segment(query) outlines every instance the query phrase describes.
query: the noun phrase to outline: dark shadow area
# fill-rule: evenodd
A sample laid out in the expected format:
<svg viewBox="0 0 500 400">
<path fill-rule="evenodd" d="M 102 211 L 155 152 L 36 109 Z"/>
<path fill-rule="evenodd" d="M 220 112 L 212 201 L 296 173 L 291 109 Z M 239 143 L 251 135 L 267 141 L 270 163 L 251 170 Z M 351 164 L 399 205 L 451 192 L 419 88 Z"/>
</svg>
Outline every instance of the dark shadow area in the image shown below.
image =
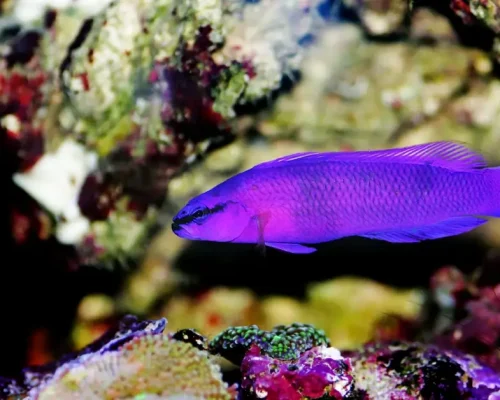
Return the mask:
<svg viewBox="0 0 500 400">
<path fill-rule="evenodd" d="M 176 266 L 179 270 L 195 278 L 196 283 L 190 288 L 195 291 L 218 285 L 248 287 L 260 294 L 281 294 L 302 297 L 307 284 L 314 281 L 320 281 L 347 274 L 371 278 L 381 282 L 400 287 L 428 286 L 430 275 L 438 268 L 447 265 L 454 265 L 466 272 L 470 272 L 482 264 L 488 249 L 483 244 L 469 236 L 461 236 L 412 244 L 396 244 L 360 238 L 348 238 L 316 246 L 319 251 L 308 255 L 297 255 L 266 248 L 265 256 L 253 245 L 245 245 L 225 243 L 192 242 L 178 258 Z"/>
<path fill-rule="evenodd" d="M 14 240 L 12 214 L 18 210 L 27 211 L 32 201 L 9 181 L 10 177 L 4 177 L 3 182 L 7 201 L 0 209 L 0 238 L 3 251 L 0 272 L 0 302 L 2 313 L 0 339 L 3 344 L 2 356 L 0 362 L 0 375 L 7 376 L 15 374 L 26 365 L 29 338 L 37 328 L 44 328 L 51 332 L 51 348 L 61 353 L 67 351 L 66 347 L 77 306 L 82 297 L 90 293 L 114 293 L 119 289 L 123 281 L 125 271 L 119 268 L 112 270 L 82 267 L 75 270 L 73 262 L 75 256 L 71 247 L 62 246 L 54 240 L 41 241 L 30 235 L 21 245 Z M 18 230 L 22 221 L 17 223 Z"/>
<path fill-rule="evenodd" d="M 421 7 L 429 8 L 434 10 L 447 18 L 450 23 L 457 34 L 460 42 L 463 46 L 478 48 L 486 51 L 490 51 L 494 38 L 494 33 L 480 21 L 475 20 L 468 24 L 465 24 L 463 20 L 452 10 L 450 3 L 446 1 L 424 0 L 414 0 L 414 9 Z"/>
</svg>

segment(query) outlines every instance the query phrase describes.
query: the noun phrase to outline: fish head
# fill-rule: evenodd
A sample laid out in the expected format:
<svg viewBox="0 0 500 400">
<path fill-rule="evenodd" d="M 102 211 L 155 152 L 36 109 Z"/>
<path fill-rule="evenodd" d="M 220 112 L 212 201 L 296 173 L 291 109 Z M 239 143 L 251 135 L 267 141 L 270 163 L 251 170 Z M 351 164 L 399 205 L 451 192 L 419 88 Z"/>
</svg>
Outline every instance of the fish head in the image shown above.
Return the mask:
<svg viewBox="0 0 500 400">
<path fill-rule="evenodd" d="M 251 214 L 244 205 L 236 201 L 214 201 L 200 196 L 187 203 L 178 213 L 173 219 L 172 229 L 175 234 L 180 237 L 191 240 L 199 240 L 221 242 L 229 242 L 234 240 L 240 236 L 251 221 Z"/>
</svg>

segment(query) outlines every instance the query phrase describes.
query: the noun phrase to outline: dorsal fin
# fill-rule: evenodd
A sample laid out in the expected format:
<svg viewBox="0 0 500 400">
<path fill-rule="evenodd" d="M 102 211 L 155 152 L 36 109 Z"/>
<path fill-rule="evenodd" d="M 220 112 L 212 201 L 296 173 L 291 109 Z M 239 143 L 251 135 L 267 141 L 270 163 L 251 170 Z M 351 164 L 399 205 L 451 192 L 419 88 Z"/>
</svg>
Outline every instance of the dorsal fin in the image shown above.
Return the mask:
<svg viewBox="0 0 500 400">
<path fill-rule="evenodd" d="M 463 144 L 451 141 L 441 141 L 400 148 L 365 151 L 341 152 L 308 152 L 292 154 L 267 162 L 255 166 L 256 169 L 282 166 L 289 165 L 293 163 L 298 164 L 339 161 L 364 162 L 403 163 L 410 164 L 425 164 L 442 167 L 447 169 L 464 171 L 483 168 L 487 166 L 486 161 L 482 155 L 470 149 Z"/>
</svg>

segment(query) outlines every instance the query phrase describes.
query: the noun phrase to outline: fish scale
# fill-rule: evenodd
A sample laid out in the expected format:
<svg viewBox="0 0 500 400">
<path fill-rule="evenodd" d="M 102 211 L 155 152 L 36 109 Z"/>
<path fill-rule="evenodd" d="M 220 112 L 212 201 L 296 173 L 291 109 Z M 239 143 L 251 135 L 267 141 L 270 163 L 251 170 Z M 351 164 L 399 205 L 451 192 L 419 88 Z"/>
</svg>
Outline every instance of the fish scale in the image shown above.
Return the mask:
<svg viewBox="0 0 500 400">
<path fill-rule="evenodd" d="M 478 211 L 477 205 L 482 203 L 489 193 L 488 179 L 486 174 L 449 171 L 424 165 L 371 164 L 339 163 L 333 162 L 315 166 L 314 175 L 310 172 L 311 166 L 294 165 L 278 170 L 268 170 L 249 178 L 245 184 L 255 185 L 260 189 L 253 192 L 251 197 L 246 196 L 247 191 L 243 185 L 239 199 L 252 207 L 268 210 L 274 210 L 281 206 L 279 217 L 286 213 L 286 218 L 293 218 L 301 236 L 301 228 L 308 228 L 311 236 L 324 231 L 327 224 L 329 237 L 321 239 L 326 241 L 358 231 L 368 232 L 397 226 L 424 225 L 460 214 L 472 214 Z M 310 175 L 309 191 L 303 190 L 301 184 L 305 171 Z M 363 179 L 363 171 L 368 168 L 372 173 L 370 180 Z M 269 188 L 268 182 L 272 182 L 273 187 Z M 284 238 L 273 238 L 279 241 Z"/>
<path fill-rule="evenodd" d="M 212 189 L 190 201 L 179 215 L 186 215 L 201 207 L 210 210 L 209 217 L 204 217 L 186 228 L 191 239 L 256 243 L 263 242 L 268 246 L 295 253 L 309 253 L 316 250 L 308 244 L 321 243 L 348 236 L 359 236 L 393 242 L 413 242 L 455 235 L 469 231 L 486 222 L 484 216 L 500 216 L 500 168 L 488 168 L 482 157 L 461 144 L 450 142 L 435 142 L 406 148 L 356 152 L 312 152 L 295 154 L 260 164 L 229 179 Z M 221 233 L 221 238 L 217 238 L 217 228 Z"/>
</svg>

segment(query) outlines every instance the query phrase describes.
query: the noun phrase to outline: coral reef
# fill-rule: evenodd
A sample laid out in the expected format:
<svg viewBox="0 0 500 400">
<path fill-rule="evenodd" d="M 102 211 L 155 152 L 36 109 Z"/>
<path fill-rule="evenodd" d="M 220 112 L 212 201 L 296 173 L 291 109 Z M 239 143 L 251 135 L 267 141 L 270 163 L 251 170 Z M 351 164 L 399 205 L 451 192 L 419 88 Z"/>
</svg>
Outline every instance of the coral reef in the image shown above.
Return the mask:
<svg viewBox="0 0 500 400">
<path fill-rule="evenodd" d="M 263 355 L 259 347 L 251 347 L 243 360 L 241 368 L 243 377 L 242 382 L 243 398 L 253 399 L 264 398 L 269 400 L 288 399 L 292 400 L 325 398 L 330 399 L 348 399 L 363 398 L 354 388 L 351 367 L 349 361 L 343 358 L 338 350 L 321 346 L 305 351 L 296 359 L 289 361 L 277 360 L 267 355 Z"/>
<path fill-rule="evenodd" d="M 500 5 L 497 0 L 451 0 L 451 7 L 454 11 L 462 20 L 466 25 L 472 25 L 478 23 L 490 30 L 493 37 L 493 42 L 491 51 L 497 62 L 500 60 L 500 17 Z"/>
<path fill-rule="evenodd" d="M 67 343 L 54 347 L 49 327 L 37 327 L 31 335 L 30 364 L 14 378 L 0 378 L 0 398 L 137 399 L 382 399 L 500 398 L 500 330 L 498 285 L 481 283 L 449 266 L 432 275 L 429 289 L 398 289 L 367 279 L 343 277 L 312 284 L 306 270 L 303 281 L 309 283 L 302 299 L 280 294 L 268 279 L 247 270 L 272 287 L 272 294 L 263 298 L 250 288 L 209 287 L 202 281 L 196 295 L 177 286 L 193 279 L 176 270 L 177 258 L 187 244 L 166 229 L 151 243 L 152 235 L 167 224 L 175 208 L 237 172 L 267 160 L 299 151 L 375 148 L 449 139 L 466 141 L 497 163 L 500 121 L 500 86 L 496 64 L 500 59 L 498 4 L 495 0 L 453 0 L 445 4 L 461 17 L 464 30 L 477 23 L 491 34 L 492 42 L 464 46 L 456 18 L 452 20 L 436 5 L 423 6 L 400 0 L 338 0 L 359 19 L 354 23 L 327 23 L 332 1 L 144 0 L 76 1 L 38 2 L 28 11 L 25 1 L 0 1 L 1 14 L 12 14 L 14 19 L 0 23 L 0 153 L 7 190 L 9 237 L 27 254 L 34 247 L 71 265 L 133 266 L 116 292 L 102 285 L 79 301 L 71 338 L 72 353 L 64 354 Z M 472 234 L 498 246 L 498 221 Z M 119 317 L 130 313 L 148 318 Z"/>
<path fill-rule="evenodd" d="M 500 383 L 499 376 L 491 369 L 479 363 L 471 356 L 458 353 L 450 353 L 433 346 L 414 343 L 389 342 L 387 343 L 369 344 L 357 352 L 343 354 L 350 358 L 357 388 L 365 392 L 368 398 L 381 399 L 434 399 L 461 398 L 486 399 L 500 394 Z"/>
<path fill-rule="evenodd" d="M 66 356 L 54 363 L 43 366 L 36 371 L 24 369 L 24 382 L 3 378 L 0 386 L 5 397 L 23 395 L 36 399 L 63 398 L 67 399 L 166 398 L 243 399 L 292 400 L 311 399 L 421 399 L 450 398 L 491 399 L 500 394 L 500 374 L 474 357 L 455 350 L 446 350 L 431 344 L 395 341 L 370 343 L 354 351 L 341 351 L 331 346 L 324 333 L 310 325 L 296 324 L 275 327 L 270 331 L 263 331 L 255 325 L 228 328 L 210 341 L 194 330 L 186 329 L 171 333 L 165 333 L 166 320 L 140 321 L 128 315 L 115 327 L 80 352 Z M 224 382 L 220 368 L 209 353 L 219 355 L 235 363 L 240 369 L 241 383 L 230 386 Z"/>
<path fill-rule="evenodd" d="M 443 17 L 422 7 L 413 12 L 410 37 L 434 41 L 437 46 L 416 46 L 410 41 L 382 45 L 364 40 L 356 26 L 344 24 L 325 27 L 318 10 L 322 2 L 307 4 L 289 2 L 213 3 L 205 9 L 195 2 L 179 8 L 173 4 L 134 0 L 122 0 L 105 7 L 90 18 L 80 7 L 47 14 L 41 32 L 28 32 L 7 45 L 6 66 L 17 57 L 23 60 L 22 75 L 33 75 L 28 114 L 18 136 L 23 138 L 23 167 L 16 167 L 15 182 L 42 206 L 30 211 L 16 210 L 16 236 L 21 238 L 31 230 L 43 240 L 54 235 L 59 242 L 76 246 L 82 263 L 110 265 L 140 258 L 147 240 L 155 229 L 167 190 L 177 192 L 180 183 L 174 179 L 184 166 L 209 149 L 230 142 L 235 134 L 244 134 L 249 124 L 269 138 L 296 136 L 302 144 L 297 145 L 297 151 L 320 147 L 342 148 L 377 147 L 395 138 L 398 146 L 453 135 L 476 143 L 482 149 L 496 143 L 496 80 L 490 79 L 491 65 L 485 53 L 461 47 Z M 403 22 L 406 1 L 347 3 L 347 7 L 355 7 L 368 30 L 388 33 Z M 273 110 L 248 119 L 234 108 L 270 95 L 279 88 L 284 77 L 300 70 L 302 78 L 290 95 L 281 96 Z M 205 167 L 232 173 L 244 166 L 228 148 L 227 158 L 240 167 L 223 167 L 220 158 L 207 157 Z M 202 180 L 195 169 L 178 177 L 193 186 L 200 181 L 204 189 L 218 179 Z M 15 137 L 18 116 L 9 110 L 2 125 L 9 127 L 8 137 Z M 306 49 L 302 42 L 311 35 L 318 37 L 318 48 Z M 248 143 L 240 140 L 231 145 L 232 151 L 249 152 Z M 65 194 L 55 198 L 51 189 L 56 185 Z M 51 183 L 42 181 L 44 173 L 55 176 Z M 20 96 L 12 87 L 4 93 Z M 470 87 L 469 93 L 455 97 Z M 20 139 L 11 139 L 19 147 Z"/>
<path fill-rule="evenodd" d="M 77 352 L 65 354 L 56 361 L 46 364 L 42 366 L 28 367 L 23 370 L 23 385 L 27 388 L 37 387 L 42 383 L 51 379 L 57 370 L 63 366 L 67 366 L 80 363 L 81 359 L 85 359 L 94 354 L 103 354 L 109 351 L 114 351 L 128 342 L 137 336 L 145 333 L 158 334 L 164 331 L 166 324 L 166 319 L 139 321 L 136 316 L 129 315 L 124 317 L 113 327 L 109 329 L 102 335 Z"/>
<path fill-rule="evenodd" d="M 388 317 L 392 319 L 396 316 L 401 319 L 410 320 L 417 318 L 425 301 L 425 292 L 418 289 L 412 289 L 408 290 L 392 288 L 370 280 L 345 277 L 341 277 L 332 280 L 310 285 L 308 292 L 309 302 L 304 314 L 316 312 L 318 317 L 313 320 L 315 325 L 323 328 L 335 347 L 345 349 L 354 348 L 363 344 L 372 338 L 374 328 L 381 317 Z M 352 298 L 358 299 L 353 303 Z"/>
<path fill-rule="evenodd" d="M 40 33 L 29 31 L 15 37 L 10 44 L 2 46 L 1 70 L 0 75 L 1 104 L 0 117 L 1 135 L 0 156 L 3 161 L 3 174 L 9 174 L 21 170 L 28 170 L 39 160 L 43 153 L 42 122 L 41 117 L 43 105 L 46 101 L 43 91 L 48 84 L 50 73 L 45 70 L 38 47 L 41 40 Z M 10 222 L 12 235 L 17 245 L 22 245 L 33 239 L 44 241 L 49 238 L 52 224 L 50 216 L 36 203 L 27 199 L 22 200 L 22 194 L 13 190 L 13 195 L 8 198 L 10 213 Z"/>
<path fill-rule="evenodd" d="M 372 339 L 375 343 L 393 340 L 403 340 L 410 341 L 419 339 L 450 351 L 457 351 L 474 356 L 481 363 L 500 373 L 499 332 L 500 310 L 499 305 L 498 284 L 488 285 L 480 282 L 481 274 L 467 276 L 454 267 L 448 266 L 437 270 L 430 279 L 430 286 L 427 299 L 418 316 L 411 319 L 395 315 L 389 315 L 379 320 L 375 327 Z"/>
<path fill-rule="evenodd" d="M 31 391 L 30 395 L 35 399 L 50 399 L 54 398 L 75 399 L 96 399 L 136 398 L 136 396 L 155 395 L 165 399 L 178 395 L 210 399 L 230 399 L 234 397 L 223 382 L 218 368 L 208 360 L 205 353 L 183 342 L 179 342 L 161 334 L 146 334 L 137 337 L 121 347 L 116 351 L 94 356 L 82 361 L 76 365 L 66 365 L 58 369 L 51 380 Z"/>
<path fill-rule="evenodd" d="M 160 262 L 153 259 L 145 261 L 144 268 L 131 276 L 123 291 L 116 297 L 90 295 L 82 299 L 73 332 L 74 343 L 78 348 L 88 343 L 107 327 L 107 320 L 111 315 L 110 308 L 124 312 L 168 318 L 170 322 L 168 328 L 173 331 L 189 326 L 209 337 L 213 337 L 229 326 L 236 326 L 257 324 L 263 329 L 271 329 L 277 325 L 289 325 L 296 321 L 312 324 L 317 327 L 323 329 L 333 345 L 340 348 L 355 348 L 372 338 L 373 330 L 381 316 L 387 316 L 388 323 L 392 324 L 400 318 L 412 320 L 418 317 L 425 299 L 425 291 L 417 289 L 402 290 L 390 287 L 371 280 L 346 276 L 319 283 L 308 285 L 304 301 L 300 301 L 288 296 L 269 296 L 261 299 L 249 289 L 216 286 L 193 297 L 186 294 L 173 294 L 168 288 L 174 289 L 176 279 L 168 261 Z M 95 315 L 91 315 L 83 310 L 93 304 L 95 308 Z M 162 306 L 151 313 L 151 304 Z M 159 292 L 155 289 L 162 284 L 163 291 Z M 357 303 L 350 300 L 352 296 L 358 299 Z M 159 243 L 163 243 L 164 239 L 160 239 Z"/>
<path fill-rule="evenodd" d="M 4 378 L 1 383 L 2 392 L 6 396 L 26 395 L 31 399 L 50 399 L 54 398 L 75 399 L 97 399 L 133 398 L 150 395 L 162 398 L 179 395 L 211 399 L 235 399 L 235 387 L 231 388 L 223 382 L 219 367 L 208 358 L 208 353 L 165 333 L 166 320 L 140 321 L 132 316 L 126 316 L 113 328 L 79 352 L 66 355 L 55 362 L 35 368 L 26 368 L 22 374 L 24 378 L 20 381 Z"/>
<path fill-rule="evenodd" d="M 451 0 L 451 6 L 462 19 L 467 23 L 471 23 L 474 18 L 482 22 L 496 33 L 500 33 L 500 25 L 498 20 L 499 10 L 498 2 L 494 0 Z"/>
<path fill-rule="evenodd" d="M 173 296 L 167 300 L 158 315 L 165 315 L 168 319 L 172 321 L 170 327 L 173 329 L 180 329 L 187 326 L 197 329 L 205 335 L 211 337 L 217 334 L 229 326 L 247 325 L 251 321 L 256 321 L 259 319 L 260 305 L 256 295 L 249 290 L 241 289 L 232 289 L 221 287 L 216 287 L 194 298 L 188 296 L 182 295 Z"/>
<path fill-rule="evenodd" d="M 433 277 L 432 284 L 433 299 L 437 309 L 437 317 L 433 315 L 435 336 L 432 340 L 443 348 L 458 349 L 466 353 L 474 355 L 485 364 L 500 372 L 500 355 L 498 346 L 500 342 L 499 328 L 500 320 L 500 300 L 498 294 L 499 286 L 480 286 L 471 278 L 464 276 L 458 269 L 444 268 Z"/>
<path fill-rule="evenodd" d="M 246 352 L 252 345 L 257 346 L 261 353 L 269 356 L 274 359 L 285 360 L 290 360 L 298 358 L 304 352 L 318 346 L 330 344 L 323 331 L 315 329 L 313 326 L 303 324 L 295 323 L 288 326 L 283 325 L 274 327 L 271 331 L 263 331 L 256 326 L 234 327 L 229 328 L 215 337 L 209 344 L 209 348 L 210 352 L 221 355 L 236 364 L 240 364 Z"/>
<path fill-rule="evenodd" d="M 212 143 L 231 141 L 235 105 L 264 98 L 280 87 L 282 78 L 298 69 L 305 53 L 302 37 L 315 34 L 323 22 L 315 3 L 306 7 L 293 1 L 247 3 L 242 2 L 188 3 L 180 5 L 170 1 L 120 0 L 111 3 L 91 17 L 78 9 L 63 9 L 47 14 L 47 22 L 40 30 L 15 39 L 8 45 L 4 63 L 6 104 L 3 122 L 9 140 L 29 146 L 29 154 L 23 148 L 23 164 L 15 168 L 14 182 L 42 205 L 53 225 L 45 228 L 45 235 L 54 234 L 60 243 L 77 247 L 81 263 L 108 265 L 141 257 L 146 239 L 155 228 L 158 210 L 165 198 L 169 181 L 186 162 L 205 152 Z M 18 57 L 25 68 L 11 76 L 7 73 Z M 268 19 L 259 18 L 265 8 Z M 53 177 L 48 183 L 44 178 L 48 173 Z M 53 195 L 56 184 L 58 196 Z"/>
<path fill-rule="evenodd" d="M 492 65 L 487 55 L 475 49 L 465 49 L 458 45 L 444 43 L 437 46 L 416 46 L 410 42 L 375 43 L 363 41 L 357 26 L 341 25 L 330 27 L 323 32 L 302 69 L 302 79 L 289 96 L 280 97 L 274 109 L 262 115 L 257 123 L 257 129 L 269 138 L 284 137 L 294 137 L 312 147 L 327 146 L 331 148 L 376 148 L 389 142 L 398 145 L 448 138 L 462 139 L 471 142 L 475 127 L 460 119 L 457 111 L 450 113 L 447 105 L 455 100 L 464 103 L 466 98 L 472 98 L 477 89 L 487 86 L 480 91 L 491 100 L 498 80 L 493 79 L 484 83 L 483 79 L 478 79 L 476 85 L 469 85 L 477 79 L 491 75 Z M 494 138 L 496 120 L 485 115 L 483 124 L 475 129 L 481 130 L 481 140 L 475 136 L 479 148 L 486 148 Z M 480 113 L 479 99 L 467 104 L 471 113 Z M 462 96 L 457 95 L 470 86 L 478 88 Z M 335 56 L 327 50 L 333 47 L 337 49 Z M 493 100 L 489 107 L 493 109 L 495 104 Z"/>
<path fill-rule="evenodd" d="M 458 353 L 449 353 L 432 346 L 415 343 L 387 342 L 374 345 L 370 343 L 357 352 L 340 352 L 334 348 L 316 347 L 303 353 L 300 357 L 292 361 L 285 362 L 260 354 L 259 348 L 251 347 L 242 363 L 242 388 L 247 398 L 286 399 L 317 399 L 321 398 L 336 399 L 412 399 L 457 398 L 486 399 L 499 394 L 500 384 L 499 376 L 492 370 L 476 361 L 473 357 Z"/>
</svg>

